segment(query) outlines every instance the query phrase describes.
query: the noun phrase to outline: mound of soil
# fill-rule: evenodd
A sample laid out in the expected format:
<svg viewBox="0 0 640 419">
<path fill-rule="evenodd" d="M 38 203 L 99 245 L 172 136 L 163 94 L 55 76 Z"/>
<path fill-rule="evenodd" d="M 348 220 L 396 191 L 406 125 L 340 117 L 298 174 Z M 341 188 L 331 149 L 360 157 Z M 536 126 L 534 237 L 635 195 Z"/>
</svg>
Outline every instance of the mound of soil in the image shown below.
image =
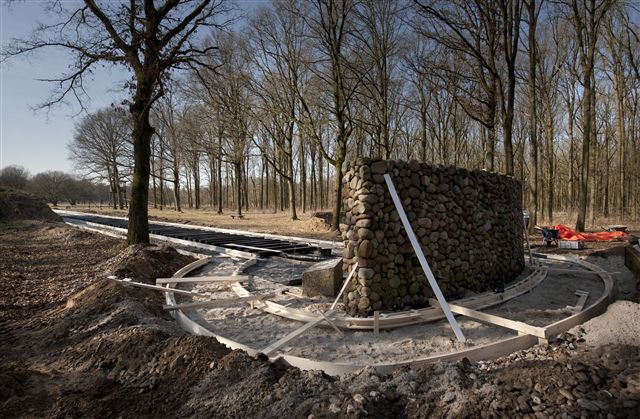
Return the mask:
<svg viewBox="0 0 640 419">
<path fill-rule="evenodd" d="M 576 335 L 583 337 L 587 344 L 594 346 L 599 346 L 607 344 L 623 344 L 632 345 L 640 342 L 640 304 L 630 301 L 621 300 L 615 302 L 608 306 L 605 313 L 586 322 L 571 330 Z M 617 327 L 611 327 L 614 323 Z"/>
<path fill-rule="evenodd" d="M 102 268 L 109 275 L 113 275 L 119 278 L 130 278 L 137 281 L 151 284 L 155 284 L 155 279 L 161 277 L 170 277 L 178 270 L 195 259 L 178 253 L 174 248 L 164 245 L 158 245 L 140 244 L 129 246 L 117 255 L 105 263 Z"/>
<path fill-rule="evenodd" d="M 318 232 L 326 232 L 330 231 L 331 225 L 326 222 L 323 218 L 316 217 L 312 217 L 304 222 L 305 226 L 309 231 Z"/>
<path fill-rule="evenodd" d="M 50 222 L 59 222 L 63 220 L 50 209 L 48 205 L 40 198 L 24 192 L 10 189 L 0 188 L 0 221 L 9 222 L 19 220 L 34 220 Z"/>
</svg>

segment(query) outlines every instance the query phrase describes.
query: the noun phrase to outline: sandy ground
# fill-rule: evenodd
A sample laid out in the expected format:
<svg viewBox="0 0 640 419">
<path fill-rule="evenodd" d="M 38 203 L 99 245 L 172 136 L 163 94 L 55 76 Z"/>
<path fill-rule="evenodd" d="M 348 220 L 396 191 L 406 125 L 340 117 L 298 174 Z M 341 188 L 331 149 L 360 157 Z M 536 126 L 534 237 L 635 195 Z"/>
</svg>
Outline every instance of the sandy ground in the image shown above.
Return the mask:
<svg viewBox="0 0 640 419">
<path fill-rule="evenodd" d="M 514 331 L 458 316 L 458 321 L 468 341 L 464 343 L 457 342 L 449 326 L 445 321 L 381 331 L 378 336 L 369 331 L 344 331 L 342 336 L 328 326 L 314 328 L 281 349 L 288 354 L 320 360 L 358 363 L 364 365 L 376 363 L 399 362 L 473 347 L 516 335 Z M 573 314 L 565 307 L 575 305 L 578 299 L 574 292 L 580 290 L 589 292 L 586 307 L 594 303 L 602 294 L 604 286 L 596 275 L 589 274 L 551 271 L 544 282 L 530 292 L 486 311 L 503 317 L 537 326 L 546 326 Z M 192 318 L 215 333 L 257 349 L 264 348 L 303 324 L 252 308 L 248 305 L 238 305 L 233 307 L 192 309 L 187 312 Z M 309 298 L 299 295 L 299 288 L 282 286 L 271 281 L 282 277 L 286 279 L 297 277 L 308 264 L 294 263 L 284 260 L 265 260 L 244 271 L 250 275 L 251 282 L 246 288 L 257 294 L 289 289 L 291 293 L 271 299 L 288 307 L 300 308 L 316 313 L 327 310 L 333 300 L 320 297 Z M 636 282 L 631 274 L 624 266 L 623 257 L 614 255 L 609 257 L 594 256 L 587 258 L 612 273 L 618 289 L 632 289 Z M 231 273 L 241 262 L 226 258 L 212 261 L 199 275 L 226 275 Z M 232 298 L 236 295 L 227 287 L 209 284 L 199 284 L 191 289 L 212 294 L 213 298 Z M 575 264 L 555 262 L 553 268 L 584 270 Z M 189 301 L 189 297 L 178 296 L 179 303 Z"/>
</svg>

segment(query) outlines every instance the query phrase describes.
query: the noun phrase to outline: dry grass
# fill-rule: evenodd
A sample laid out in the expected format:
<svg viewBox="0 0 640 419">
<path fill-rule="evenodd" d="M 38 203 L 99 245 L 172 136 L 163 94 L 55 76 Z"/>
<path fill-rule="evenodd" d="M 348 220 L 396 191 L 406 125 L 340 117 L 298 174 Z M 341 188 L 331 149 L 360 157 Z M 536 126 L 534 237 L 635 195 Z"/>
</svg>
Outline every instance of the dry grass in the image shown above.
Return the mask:
<svg viewBox="0 0 640 419">
<path fill-rule="evenodd" d="M 329 226 L 316 217 L 311 217 L 310 213 L 298 214 L 299 220 L 291 220 L 287 212 L 273 213 L 263 213 L 251 211 L 243 214 L 244 219 L 231 219 L 231 211 L 221 214 L 217 214 L 213 211 L 204 209 L 200 210 L 186 209 L 181 212 L 169 209 L 161 210 L 150 208 L 149 213 L 150 219 L 161 221 L 184 223 L 212 227 L 282 235 L 303 237 L 316 239 L 329 240 L 339 239 L 339 234 L 330 231 Z M 93 206 L 89 208 L 76 206 L 69 209 L 76 211 L 89 212 L 105 215 L 127 217 L 127 210 L 115 210 L 105 207 L 100 208 Z"/>
</svg>

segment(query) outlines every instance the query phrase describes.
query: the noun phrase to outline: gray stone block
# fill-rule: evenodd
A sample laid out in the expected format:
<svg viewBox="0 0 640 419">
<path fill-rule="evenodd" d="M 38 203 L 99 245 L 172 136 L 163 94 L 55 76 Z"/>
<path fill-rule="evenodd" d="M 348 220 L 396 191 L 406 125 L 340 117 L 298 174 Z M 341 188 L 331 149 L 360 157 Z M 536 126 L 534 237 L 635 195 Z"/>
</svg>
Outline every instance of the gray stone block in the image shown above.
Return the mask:
<svg viewBox="0 0 640 419">
<path fill-rule="evenodd" d="M 336 297 L 342 285 L 342 259 L 331 259 L 329 260 L 317 263 L 308 268 L 302 275 L 302 294 L 310 297 L 315 296 L 323 296 Z"/>
</svg>

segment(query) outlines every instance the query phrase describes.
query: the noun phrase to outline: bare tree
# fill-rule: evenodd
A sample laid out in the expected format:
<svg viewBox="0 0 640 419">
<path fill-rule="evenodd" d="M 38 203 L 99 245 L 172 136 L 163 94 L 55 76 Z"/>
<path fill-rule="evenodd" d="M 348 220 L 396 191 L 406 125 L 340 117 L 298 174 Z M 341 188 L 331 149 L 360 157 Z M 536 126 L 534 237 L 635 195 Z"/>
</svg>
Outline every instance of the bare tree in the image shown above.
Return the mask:
<svg viewBox="0 0 640 419">
<path fill-rule="evenodd" d="M 537 118 L 537 90 L 536 79 L 537 43 L 536 38 L 537 22 L 540 11 L 540 7 L 536 5 L 536 0 L 525 0 L 527 8 L 528 20 L 529 25 L 528 30 L 529 65 L 528 72 L 528 107 L 529 117 L 528 121 L 529 127 L 529 147 L 531 161 L 529 179 L 529 201 L 531 206 L 529 231 L 532 232 L 534 227 L 537 223 L 538 207 L 538 180 L 539 174 L 538 161 Z"/>
<path fill-rule="evenodd" d="M 442 56 L 433 57 L 429 64 L 430 70 L 443 75 L 442 85 L 451 88 L 446 83 L 452 78 L 463 78 L 466 82 L 457 85 L 450 90 L 467 114 L 486 129 L 486 138 L 483 138 L 485 159 L 484 167 L 489 170 L 495 170 L 495 159 L 498 117 L 498 110 L 501 88 L 501 77 L 499 63 L 501 36 L 499 9 L 492 0 L 479 0 L 471 2 L 456 0 L 449 2 L 429 2 L 416 0 L 417 13 L 423 19 L 415 29 L 424 37 L 438 43 L 452 57 L 448 59 Z"/>
<path fill-rule="evenodd" d="M 306 28 L 305 23 L 301 16 L 295 13 L 292 0 L 275 1 L 275 9 L 262 8 L 251 22 L 255 30 L 255 36 L 252 41 L 256 77 L 252 86 L 252 91 L 257 98 L 255 118 L 268 138 L 264 136 L 254 138 L 254 142 L 270 165 L 287 181 L 290 216 L 292 220 L 297 220 L 295 178 L 294 174 L 295 140 L 300 134 L 300 127 L 296 124 L 299 119 L 299 101 L 297 93 L 302 89 L 302 85 L 308 78 L 303 63 L 307 44 L 303 36 Z M 276 147 L 275 153 L 269 151 L 269 145 Z M 301 142 L 298 149 L 303 150 Z"/>
<path fill-rule="evenodd" d="M 355 71 L 361 71 L 363 80 L 357 96 L 361 109 L 365 111 L 357 123 L 368 133 L 373 142 L 371 152 L 384 159 L 390 159 L 394 141 L 397 137 L 397 116 L 400 111 L 400 102 L 402 95 L 401 81 L 397 74 L 400 61 L 400 52 L 404 31 L 404 3 L 394 0 L 364 0 L 357 9 L 354 33 L 358 41 L 358 47 L 354 50 L 359 57 Z"/>
<path fill-rule="evenodd" d="M 54 95 L 44 106 L 49 106 L 60 102 L 70 94 L 80 101 L 83 95 L 83 82 L 94 67 L 106 63 L 125 65 L 133 74 L 131 103 L 129 108 L 133 121 L 134 169 L 129 216 L 128 243 L 149 243 L 148 218 L 148 195 L 150 170 L 151 140 L 154 130 L 149 121 L 149 113 L 154 102 L 163 95 L 163 79 L 168 77 L 171 69 L 204 66 L 203 58 L 216 48 L 211 44 L 201 48 L 194 43 L 199 28 L 225 25 L 215 20 L 226 11 L 223 0 L 168 0 L 161 2 L 150 0 L 133 0 L 127 3 L 113 2 L 98 3 L 94 0 L 85 0 L 81 5 L 67 8 L 70 3 L 58 1 L 49 4 L 61 19 L 56 23 L 38 26 L 30 39 L 16 40 L 2 53 L 3 58 L 24 54 L 48 47 L 61 48 L 75 56 L 69 72 L 50 80 L 57 85 Z"/>
<path fill-rule="evenodd" d="M 47 171 L 36 175 L 29 181 L 28 188 L 31 191 L 55 206 L 61 201 L 67 197 L 67 190 L 72 179 L 70 175 L 60 171 Z"/>
<path fill-rule="evenodd" d="M 595 51 L 601 24 L 606 14 L 615 0 L 569 0 L 566 6 L 571 10 L 567 13 L 573 25 L 578 46 L 581 67 L 582 71 L 580 81 L 584 91 L 582 102 L 582 132 L 583 136 L 582 153 L 582 164 L 580 176 L 580 190 L 579 209 L 576 227 L 577 231 L 584 231 L 587 210 L 590 151 L 590 143 L 594 141 L 595 107 L 593 95 L 593 85 L 595 62 Z"/>
<path fill-rule="evenodd" d="M 322 155 L 335 168 L 332 230 L 339 230 L 342 200 L 342 167 L 347 155 L 347 146 L 353 130 L 353 120 L 351 110 L 353 98 L 362 80 L 361 75 L 354 72 L 349 58 L 353 56 L 354 41 L 352 21 L 356 11 L 356 2 L 352 0 L 315 0 L 309 10 L 298 8 L 297 13 L 304 16 L 308 26 L 315 53 L 307 64 L 315 77 L 318 89 L 309 89 L 298 92 L 302 107 L 304 119 L 302 123 L 308 125 L 306 129 L 314 138 Z M 332 128 L 334 133 L 333 152 L 325 146 L 322 124 L 313 116 L 317 113 L 311 107 L 322 107 L 332 118 Z"/>
<path fill-rule="evenodd" d="M 86 176 L 95 176 L 99 179 L 107 181 L 111 189 L 113 208 L 124 209 L 124 202 L 121 192 L 121 181 L 130 176 L 132 152 L 131 148 L 131 119 L 123 109 L 117 108 L 105 108 L 82 118 L 75 128 L 74 139 L 68 145 L 70 159 L 74 162 L 77 169 Z"/>
<path fill-rule="evenodd" d="M 21 190 L 25 188 L 27 184 L 29 177 L 29 173 L 24 167 L 16 165 L 12 165 L 3 168 L 0 171 L 0 186 L 14 189 Z"/>
</svg>

